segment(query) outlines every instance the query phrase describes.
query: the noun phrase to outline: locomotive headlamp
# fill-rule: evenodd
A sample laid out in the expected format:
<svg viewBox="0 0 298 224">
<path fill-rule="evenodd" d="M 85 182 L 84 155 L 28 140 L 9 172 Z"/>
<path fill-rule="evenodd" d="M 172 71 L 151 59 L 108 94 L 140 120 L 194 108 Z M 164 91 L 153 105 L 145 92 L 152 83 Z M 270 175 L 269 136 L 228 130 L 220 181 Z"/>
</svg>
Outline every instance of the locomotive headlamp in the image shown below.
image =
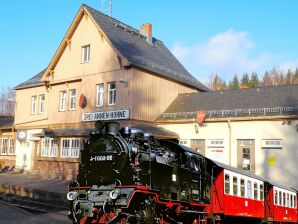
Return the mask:
<svg viewBox="0 0 298 224">
<path fill-rule="evenodd" d="M 120 193 L 119 190 L 116 189 L 116 190 L 111 191 L 109 196 L 110 196 L 111 199 L 114 200 L 118 197 Z"/>
<path fill-rule="evenodd" d="M 72 201 L 77 197 L 78 193 L 74 191 L 70 191 L 67 195 L 67 199 L 70 201 Z"/>
</svg>

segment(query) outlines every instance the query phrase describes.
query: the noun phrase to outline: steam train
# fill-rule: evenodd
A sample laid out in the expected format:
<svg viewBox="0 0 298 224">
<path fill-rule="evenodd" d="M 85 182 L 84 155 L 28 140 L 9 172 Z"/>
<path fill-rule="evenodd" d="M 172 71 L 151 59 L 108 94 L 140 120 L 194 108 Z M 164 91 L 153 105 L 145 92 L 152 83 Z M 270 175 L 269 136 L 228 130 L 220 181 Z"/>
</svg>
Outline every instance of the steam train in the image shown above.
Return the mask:
<svg viewBox="0 0 298 224">
<path fill-rule="evenodd" d="M 209 159 L 194 151 L 171 140 L 157 140 L 151 133 L 144 133 L 141 129 L 125 127 L 120 129 L 119 123 L 113 122 L 104 123 L 99 120 L 96 124 L 96 130 L 90 133 L 90 138 L 81 151 L 81 159 L 79 173 L 76 180 L 70 184 L 67 199 L 71 202 L 69 216 L 73 223 L 97 223 L 122 224 L 127 223 L 150 224 L 176 224 L 237 223 L 297 223 L 297 193 L 294 189 L 274 184 L 257 176 L 252 173 L 234 168 Z"/>
</svg>

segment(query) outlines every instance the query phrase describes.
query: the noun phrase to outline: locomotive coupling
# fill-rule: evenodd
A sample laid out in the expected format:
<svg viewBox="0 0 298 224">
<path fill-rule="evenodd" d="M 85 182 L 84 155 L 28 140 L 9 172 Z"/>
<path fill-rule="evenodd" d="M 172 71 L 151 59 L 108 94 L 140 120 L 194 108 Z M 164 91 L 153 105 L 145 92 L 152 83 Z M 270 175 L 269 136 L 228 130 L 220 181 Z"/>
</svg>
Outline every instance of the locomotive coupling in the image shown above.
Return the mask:
<svg viewBox="0 0 298 224">
<path fill-rule="evenodd" d="M 117 189 L 113 190 L 112 190 L 109 195 L 112 200 L 116 200 L 114 199 L 118 198 L 119 194 L 120 196 L 120 191 Z"/>
<path fill-rule="evenodd" d="M 78 193 L 79 192 L 71 191 L 69 193 L 68 191 L 67 198 L 69 201 L 72 201 L 77 197 Z"/>
</svg>

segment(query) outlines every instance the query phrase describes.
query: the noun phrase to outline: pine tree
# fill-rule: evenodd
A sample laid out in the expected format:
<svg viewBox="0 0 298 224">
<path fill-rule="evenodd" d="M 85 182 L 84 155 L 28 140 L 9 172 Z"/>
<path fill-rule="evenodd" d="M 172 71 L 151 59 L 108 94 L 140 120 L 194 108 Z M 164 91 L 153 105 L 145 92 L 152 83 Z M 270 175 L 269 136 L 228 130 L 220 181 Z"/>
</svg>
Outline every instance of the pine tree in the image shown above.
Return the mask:
<svg viewBox="0 0 298 224">
<path fill-rule="evenodd" d="M 239 89 L 239 80 L 237 74 L 235 74 L 232 81 L 229 83 L 229 89 Z"/>
<path fill-rule="evenodd" d="M 294 73 L 293 76 L 293 80 L 292 78 L 293 82 L 292 84 L 298 84 L 298 68 L 296 68 Z"/>
<path fill-rule="evenodd" d="M 262 82 L 261 81 L 261 86 L 272 86 L 272 82 L 271 77 L 268 71 L 265 71 Z"/>
<path fill-rule="evenodd" d="M 249 80 L 250 82 L 249 77 L 247 73 L 244 73 L 241 80 L 241 85 L 244 89 L 245 87 L 248 88 L 249 86 Z"/>
<path fill-rule="evenodd" d="M 286 76 L 286 82 L 285 80 L 286 84 L 293 84 L 293 74 L 291 70 L 289 68 Z"/>
<path fill-rule="evenodd" d="M 208 84 L 207 84 L 210 89 L 214 91 L 223 90 L 227 89 L 227 86 L 224 80 L 217 74 L 213 74 L 209 77 L 209 81 Z"/>
<path fill-rule="evenodd" d="M 256 72 L 253 72 L 251 75 L 250 81 L 249 84 L 249 88 L 257 88 L 259 85 L 259 80 L 258 76 Z"/>
</svg>

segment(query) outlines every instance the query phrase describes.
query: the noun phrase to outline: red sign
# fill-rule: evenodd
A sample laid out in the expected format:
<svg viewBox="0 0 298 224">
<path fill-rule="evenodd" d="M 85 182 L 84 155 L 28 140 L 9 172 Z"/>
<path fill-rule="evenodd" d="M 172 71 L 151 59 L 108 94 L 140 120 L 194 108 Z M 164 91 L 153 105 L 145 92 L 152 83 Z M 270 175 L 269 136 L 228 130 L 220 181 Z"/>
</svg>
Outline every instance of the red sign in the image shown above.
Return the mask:
<svg viewBox="0 0 298 224">
<path fill-rule="evenodd" d="M 205 120 L 206 114 L 205 116 L 205 111 L 202 109 L 197 112 L 196 122 L 199 123 L 203 123 Z"/>
<path fill-rule="evenodd" d="M 87 100 L 86 95 L 85 97 L 82 93 L 80 96 L 79 102 L 79 106 L 83 108 L 86 107 L 87 103 Z"/>
</svg>

